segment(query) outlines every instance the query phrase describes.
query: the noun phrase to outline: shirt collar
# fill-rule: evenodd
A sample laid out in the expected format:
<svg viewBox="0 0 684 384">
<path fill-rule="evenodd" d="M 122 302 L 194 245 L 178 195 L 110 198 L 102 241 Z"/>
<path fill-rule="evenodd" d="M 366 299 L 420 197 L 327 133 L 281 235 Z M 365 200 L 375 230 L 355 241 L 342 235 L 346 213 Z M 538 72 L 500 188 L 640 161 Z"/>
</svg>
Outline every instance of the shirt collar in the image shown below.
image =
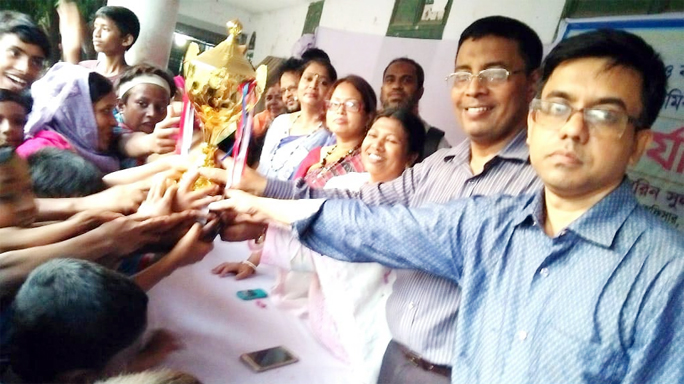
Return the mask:
<svg viewBox="0 0 684 384">
<path fill-rule="evenodd" d="M 625 179 L 619 186 L 568 226 L 568 230 L 587 240 L 608 248 L 612 245 L 618 231 L 623 225 L 627 218 L 637 205 L 630 183 Z M 544 227 L 545 214 L 544 195 L 544 190 L 540 189 L 535 195 L 531 202 L 515 218 L 512 223 L 516 226 L 531 218 L 540 228 Z"/>
<path fill-rule="evenodd" d="M 516 160 L 524 162 L 529 161 L 529 150 L 526 143 L 527 135 L 527 129 L 522 129 L 519 133 L 515 135 L 511 141 L 495 156 L 490 161 L 497 157 L 505 159 Z M 454 161 L 458 163 L 470 162 L 471 148 L 470 149 L 471 139 L 467 139 L 462 142 L 448 151 L 444 158 L 445 162 L 450 161 Z"/>
</svg>

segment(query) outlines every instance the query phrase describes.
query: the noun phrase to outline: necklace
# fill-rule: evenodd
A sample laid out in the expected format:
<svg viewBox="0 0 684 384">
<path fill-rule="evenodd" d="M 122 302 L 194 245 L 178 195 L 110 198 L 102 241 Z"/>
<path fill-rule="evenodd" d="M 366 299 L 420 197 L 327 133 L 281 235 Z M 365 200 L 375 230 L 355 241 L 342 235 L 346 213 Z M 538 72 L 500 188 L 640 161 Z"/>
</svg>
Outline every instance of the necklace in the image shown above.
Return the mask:
<svg viewBox="0 0 684 384">
<path fill-rule="evenodd" d="M 327 151 L 325 156 L 321 160 L 320 164 L 320 168 L 324 171 L 328 170 L 334 166 L 334 165 L 338 164 L 348 157 L 354 153 L 360 148 L 360 144 L 350 149 L 341 157 L 327 168 L 325 168 L 327 161 L 328 157 L 338 148 L 336 143 L 331 149 Z"/>
</svg>

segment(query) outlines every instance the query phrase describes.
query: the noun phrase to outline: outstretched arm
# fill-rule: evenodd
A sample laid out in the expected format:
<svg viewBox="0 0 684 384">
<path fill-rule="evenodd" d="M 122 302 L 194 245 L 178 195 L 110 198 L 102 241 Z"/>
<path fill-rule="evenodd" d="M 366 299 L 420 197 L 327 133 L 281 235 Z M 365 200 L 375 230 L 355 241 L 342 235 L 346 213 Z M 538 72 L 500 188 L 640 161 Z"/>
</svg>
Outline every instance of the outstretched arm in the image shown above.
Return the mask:
<svg viewBox="0 0 684 384">
<path fill-rule="evenodd" d="M 121 216 L 120 214 L 93 210 L 81 212 L 64 221 L 44 225 L 30 228 L 22 228 L 14 227 L 0 228 L 0 252 L 15 250 L 44 245 L 52 244 L 83 233 L 91 229 L 104 222 L 109 221 Z"/>
<path fill-rule="evenodd" d="M 317 252 L 340 260 L 356 262 L 377 262 L 393 268 L 403 268 L 418 269 L 456 281 L 460 280 L 463 258 L 458 239 L 467 235 L 469 220 L 462 220 L 470 202 L 464 201 L 451 203 L 447 206 L 436 205 L 419 209 L 410 209 L 402 206 L 384 207 L 369 207 L 361 202 L 338 200 L 334 201 L 311 200 L 288 201 L 260 198 L 237 191 L 230 191 L 226 194 L 231 198 L 210 205 L 210 209 L 231 209 L 238 212 L 242 219 L 260 222 L 275 221 L 285 224 L 292 224 L 296 233 L 303 244 Z"/>
</svg>

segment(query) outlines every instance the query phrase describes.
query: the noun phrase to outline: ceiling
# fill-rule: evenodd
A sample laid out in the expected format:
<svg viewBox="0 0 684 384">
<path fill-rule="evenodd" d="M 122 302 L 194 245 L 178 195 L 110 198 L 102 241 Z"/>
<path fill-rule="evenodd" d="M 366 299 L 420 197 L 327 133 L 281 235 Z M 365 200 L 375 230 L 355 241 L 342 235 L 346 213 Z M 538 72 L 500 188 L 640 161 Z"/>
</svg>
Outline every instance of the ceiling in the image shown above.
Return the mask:
<svg viewBox="0 0 684 384">
<path fill-rule="evenodd" d="M 180 0 L 181 3 L 195 4 L 200 3 L 214 3 L 218 6 L 225 5 L 241 9 L 249 13 L 255 14 L 272 11 L 299 5 L 312 3 L 320 0 Z"/>
</svg>

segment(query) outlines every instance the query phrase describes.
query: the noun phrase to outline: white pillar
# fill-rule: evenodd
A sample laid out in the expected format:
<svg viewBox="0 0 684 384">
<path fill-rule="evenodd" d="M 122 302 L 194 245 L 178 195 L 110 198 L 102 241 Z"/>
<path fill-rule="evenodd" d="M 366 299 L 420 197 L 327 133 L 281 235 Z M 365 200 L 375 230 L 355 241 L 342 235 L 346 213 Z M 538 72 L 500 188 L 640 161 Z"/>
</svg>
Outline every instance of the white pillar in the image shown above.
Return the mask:
<svg viewBox="0 0 684 384">
<path fill-rule="evenodd" d="M 177 19 L 180 0 L 108 0 L 107 4 L 111 6 L 123 6 L 134 12 L 139 20 L 141 28 L 139 36 L 136 42 L 126 53 L 126 59 L 129 65 L 145 62 L 157 65 L 163 68 L 167 66 L 171 48 L 173 43 L 173 35 Z"/>
</svg>

